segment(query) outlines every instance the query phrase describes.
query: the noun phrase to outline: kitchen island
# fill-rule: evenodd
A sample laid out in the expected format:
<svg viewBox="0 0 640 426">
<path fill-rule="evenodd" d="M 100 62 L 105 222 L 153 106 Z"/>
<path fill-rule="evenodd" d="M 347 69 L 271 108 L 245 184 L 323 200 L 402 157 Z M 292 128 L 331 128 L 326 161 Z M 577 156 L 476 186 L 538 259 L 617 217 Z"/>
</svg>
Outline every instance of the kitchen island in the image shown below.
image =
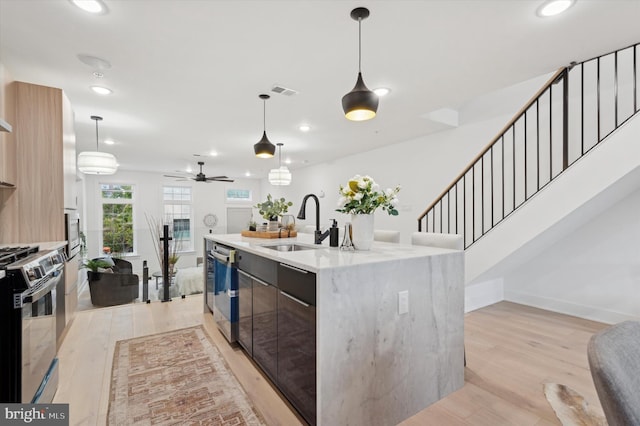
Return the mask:
<svg viewBox="0 0 640 426">
<path fill-rule="evenodd" d="M 462 387 L 464 380 L 463 314 L 464 296 L 464 253 L 459 251 L 398 244 L 375 242 L 371 250 L 349 252 L 329 247 L 327 241 L 318 246 L 313 244 L 313 234 L 300 234 L 295 238 L 273 240 L 243 237 L 237 234 L 209 234 L 204 238 L 238 249 L 240 271 L 246 258 L 266 259 L 278 264 L 278 273 L 296 269 L 315 277 L 315 299 L 302 305 L 314 307 L 315 317 L 315 373 L 315 419 L 305 415 L 310 422 L 320 425 L 394 425 L 413 415 L 452 392 Z M 280 382 L 286 387 L 288 370 L 278 363 L 278 368 L 265 371 L 278 387 Z M 265 246 L 297 244 L 304 250 L 280 251 Z M 284 389 L 284 393 L 303 414 L 295 400 L 299 396 Z M 280 285 L 278 296 L 296 288 L 289 282 L 283 292 L 284 285 Z M 282 329 L 292 322 L 279 320 L 276 325 Z M 254 346 L 265 341 L 254 337 Z M 276 347 L 284 352 L 290 344 Z M 286 299 L 276 299 L 289 304 L 290 295 Z M 277 334 L 280 340 L 290 337 Z M 278 314 L 282 313 L 282 306 L 278 305 Z M 262 292 L 263 287 L 253 286 Z M 260 323 L 254 320 L 254 328 Z"/>
</svg>

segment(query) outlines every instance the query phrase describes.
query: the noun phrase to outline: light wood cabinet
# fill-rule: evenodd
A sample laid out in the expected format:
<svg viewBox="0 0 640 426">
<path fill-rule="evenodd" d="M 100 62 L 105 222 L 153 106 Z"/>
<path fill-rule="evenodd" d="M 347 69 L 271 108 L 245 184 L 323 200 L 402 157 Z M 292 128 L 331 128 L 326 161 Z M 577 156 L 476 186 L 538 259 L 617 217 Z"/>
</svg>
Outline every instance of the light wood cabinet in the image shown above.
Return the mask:
<svg viewBox="0 0 640 426">
<path fill-rule="evenodd" d="M 14 179 L 12 172 L 11 174 L 13 168 L 10 160 L 12 157 L 12 150 L 9 144 L 8 138 L 6 134 L 11 132 L 11 126 L 2 120 L 0 120 L 0 190 L 11 189 L 15 188 L 13 183 Z"/>
<path fill-rule="evenodd" d="M 73 210 L 77 209 L 77 201 L 76 168 L 76 140 L 74 127 L 75 117 L 69 101 L 66 96 L 63 96 L 63 163 L 64 195 L 64 208 Z"/>
<path fill-rule="evenodd" d="M 0 116 L 0 190 L 6 194 L 0 194 L 0 199 L 11 194 L 5 191 L 15 188 L 15 150 L 10 139 L 10 134 L 12 130 L 13 115 L 11 110 L 5 111 L 4 104 L 0 106 L 2 113 Z M 0 82 L 3 86 L 3 92 L 0 98 L 3 102 L 12 103 L 14 99 L 13 92 L 9 86 L 4 84 L 4 82 Z"/>
<path fill-rule="evenodd" d="M 65 240 L 64 223 L 65 192 L 64 169 L 64 138 L 75 141 L 73 134 L 73 113 L 68 99 L 60 89 L 13 81 L 9 86 L 11 98 L 5 100 L 6 110 L 11 111 L 13 132 L 5 136 L 14 152 L 11 158 L 6 159 L 14 164 L 16 189 L 8 191 L 0 191 L 0 242 L 5 243 L 19 242 L 24 243 Z M 75 173 L 72 187 L 75 188 Z"/>
</svg>

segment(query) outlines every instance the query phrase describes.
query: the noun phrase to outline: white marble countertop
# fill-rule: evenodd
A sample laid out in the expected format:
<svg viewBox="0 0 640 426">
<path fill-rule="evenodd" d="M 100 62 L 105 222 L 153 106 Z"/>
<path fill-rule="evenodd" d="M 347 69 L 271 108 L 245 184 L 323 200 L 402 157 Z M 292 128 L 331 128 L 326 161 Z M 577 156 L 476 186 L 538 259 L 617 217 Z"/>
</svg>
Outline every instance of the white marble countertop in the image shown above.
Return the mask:
<svg viewBox="0 0 640 426">
<path fill-rule="evenodd" d="M 67 241 L 53 241 L 51 242 L 46 242 L 34 243 L 34 245 L 38 245 L 40 248 L 40 250 L 53 250 L 65 247 L 67 245 Z"/>
<path fill-rule="evenodd" d="M 346 267 L 359 265 L 433 256 L 456 252 L 455 250 L 381 242 L 374 242 L 371 249 L 366 251 L 343 251 L 336 247 L 329 247 L 328 237 L 321 245 L 313 244 L 313 234 L 299 233 L 293 238 L 278 238 L 270 239 L 245 237 L 238 234 L 207 234 L 204 238 L 277 261 L 282 262 L 313 272 L 317 272 L 322 269 Z M 314 247 L 314 249 L 289 252 L 283 252 L 263 247 L 268 245 L 289 244 L 291 243 Z"/>
</svg>

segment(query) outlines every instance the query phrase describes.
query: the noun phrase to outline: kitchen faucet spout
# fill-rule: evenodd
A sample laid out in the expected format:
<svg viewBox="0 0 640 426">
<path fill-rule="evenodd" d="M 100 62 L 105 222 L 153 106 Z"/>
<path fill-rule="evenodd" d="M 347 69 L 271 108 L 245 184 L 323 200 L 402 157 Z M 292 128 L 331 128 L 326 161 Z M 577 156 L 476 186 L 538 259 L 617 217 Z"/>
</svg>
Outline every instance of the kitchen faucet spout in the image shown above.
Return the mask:
<svg viewBox="0 0 640 426">
<path fill-rule="evenodd" d="M 314 234 L 314 244 L 321 244 L 322 241 L 329 236 L 329 229 L 324 234 L 320 230 L 320 220 L 319 201 L 318 197 L 314 194 L 308 194 L 304 196 L 300 210 L 297 216 L 297 218 L 302 220 L 306 219 L 306 204 L 309 198 L 313 198 L 315 202 L 316 224 L 316 228 Z"/>
</svg>

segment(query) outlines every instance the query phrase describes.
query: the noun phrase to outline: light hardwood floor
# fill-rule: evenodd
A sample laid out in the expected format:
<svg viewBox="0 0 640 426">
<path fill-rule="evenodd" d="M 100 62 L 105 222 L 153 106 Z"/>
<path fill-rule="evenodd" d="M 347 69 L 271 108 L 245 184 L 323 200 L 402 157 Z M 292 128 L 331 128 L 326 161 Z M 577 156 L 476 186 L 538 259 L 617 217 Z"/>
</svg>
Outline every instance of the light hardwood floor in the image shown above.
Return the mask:
<svg viewBox="0 0 640 426">
<path fill-rule="evenodd" d="M 403 426 L 432 425 L 545 425 L 560 424 L 543 394 L 543 384 L 548 381 L 565 384 L 582 394 L 590 404 L 600 409 L 587 364 L 586 345 L 591 335 L 606 325 L 507 302 L 502 302 L 465 315 L 465 344 L 467 359 L 464 387 L 403 422 Z M 296 425 L 301 423 L 290 407 L 239 348 L 229 346 L 217 329 L 210 315 L 203 315 L 202 295 L 196 295 L 166 303 L 136 304 L 78 312 L 59 351 L 60 369 L 60 384 L 54 402 L 70 403 L 70 425 L 106 425 L 112 359 L 115 341 L 203 324 L 256 407 L 263 415 L 269 425 Z"/>
</svg>

